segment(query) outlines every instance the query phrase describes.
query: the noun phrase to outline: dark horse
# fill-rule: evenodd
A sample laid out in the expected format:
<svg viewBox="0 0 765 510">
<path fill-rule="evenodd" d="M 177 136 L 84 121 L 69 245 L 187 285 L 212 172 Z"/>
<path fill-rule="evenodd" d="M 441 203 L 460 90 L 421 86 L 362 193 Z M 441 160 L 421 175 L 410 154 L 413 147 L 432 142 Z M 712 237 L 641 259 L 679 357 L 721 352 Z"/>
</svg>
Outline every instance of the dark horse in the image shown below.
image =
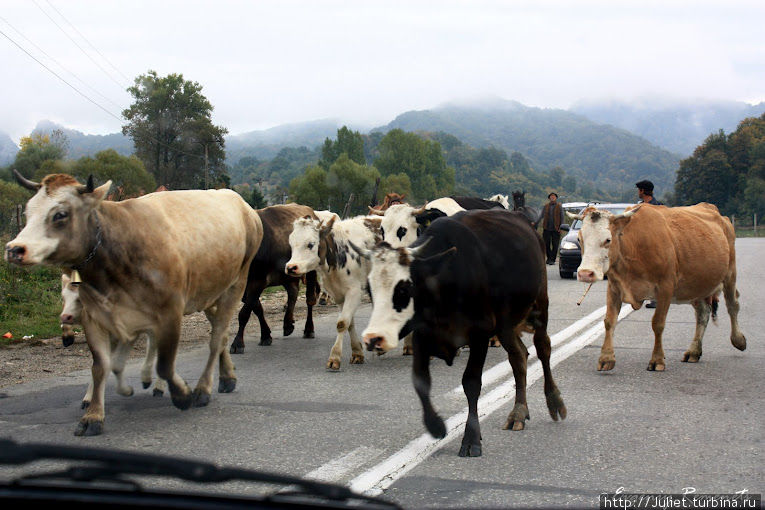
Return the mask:
<svg viewBox="0 0 765 510">
<path fill-rule="evenodd" d="M 539 216 L 539 212 L 536 208 L 529 206 L 525 206 L 525 191 L 512 191 L 513 203 L 513 210 L 522 212 L 526 217 L 532 225 L 535 225 Z"/>
</svg>

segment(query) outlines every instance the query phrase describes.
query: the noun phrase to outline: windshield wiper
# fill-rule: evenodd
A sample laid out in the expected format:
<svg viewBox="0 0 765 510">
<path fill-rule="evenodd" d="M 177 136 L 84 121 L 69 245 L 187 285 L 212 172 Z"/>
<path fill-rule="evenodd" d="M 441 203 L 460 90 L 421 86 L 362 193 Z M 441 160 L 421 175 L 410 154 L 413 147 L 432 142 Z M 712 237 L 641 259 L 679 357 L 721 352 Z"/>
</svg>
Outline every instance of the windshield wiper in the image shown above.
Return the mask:
<svg viewBox="0 0 765 510">
<path fill-rule="evenodd" d="M 106 481 L 127 484 L 138 490 L 142 488 L 137 482 L 121 477 L 127 475 L 163 476 L 201 483 L 219 483 L 231 481 L 249 481 L 273 485 L 289 485 L 289 492 L 274 493 L 266 499 L 277 499 L 298 495 L 308 495 L 336 501 L 356 500 L 371 503 L 380 508 L 400 508 L 395 504 L 376 498 L 355 493 L 343 486 L 272 473 L 237 468 L 221 467 L 211 463 L 193 460 L 177 459 L 172 457 L 99 448 L 38 443 L 20 443 L 7 439 L 0 439 L 0 464 L 20 465 L 41 460 L 68 460 L 88 463 L 86 465 L 72 466 L 63 470 L 21 477 L 14 482 L 20 483 L 26 480 L 36 480 L 49 478 L 66 479 L 81 482 Z"/>
</svg>

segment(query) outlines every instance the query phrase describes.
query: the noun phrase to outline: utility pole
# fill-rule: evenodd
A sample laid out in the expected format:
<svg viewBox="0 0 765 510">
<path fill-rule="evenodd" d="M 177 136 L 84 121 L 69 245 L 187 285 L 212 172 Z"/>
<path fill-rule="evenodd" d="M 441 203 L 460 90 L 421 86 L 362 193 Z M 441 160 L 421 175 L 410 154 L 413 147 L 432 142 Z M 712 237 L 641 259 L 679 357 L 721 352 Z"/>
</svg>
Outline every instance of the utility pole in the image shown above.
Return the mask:
<svg viewBox="0 0 765 510">
<path fill-rule="evenodd" d="M 205 189 L 209 189 L 209 173 L 208 152 L 208 142 L 204 142 L 205 156 Z"/>
</svg>

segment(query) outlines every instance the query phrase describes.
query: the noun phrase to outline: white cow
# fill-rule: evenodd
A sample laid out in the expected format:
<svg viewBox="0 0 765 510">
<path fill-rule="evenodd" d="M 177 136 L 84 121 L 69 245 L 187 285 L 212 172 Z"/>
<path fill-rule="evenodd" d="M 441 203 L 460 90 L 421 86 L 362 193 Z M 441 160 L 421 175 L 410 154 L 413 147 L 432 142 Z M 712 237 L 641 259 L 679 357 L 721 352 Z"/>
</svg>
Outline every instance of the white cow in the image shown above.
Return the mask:
<svg viewBox="0 0 765 510">
<path fill-rule="evenodd" d="M 349 245 L 349 241 L 364 248 L 371 249 L 379 239 L 380 218 L 360 216 L 338 222 L 334 217 L 326 222 L 307 217 L 296 220 L 289 240 L 292 252 L 291 258 L 285 265 L 286 274 L 297 276 L 315 270 L 321 279 L 323 288 L 329 293 L 337 304 L 342 306 L 337 322 L 337 336 L 326 365 L 328 370 L 339 370 L 342 356 L 342 343 L 345 331 L 348 331 L 351 341 L 352 354 L 350 360 L 350 364 L 359 364 L 364 362 L 363 349 L 354 322 L 354 315 L 359 306 L 366 287 L 370 267 L 368 261 L 359 256 Z"/>
</svg>

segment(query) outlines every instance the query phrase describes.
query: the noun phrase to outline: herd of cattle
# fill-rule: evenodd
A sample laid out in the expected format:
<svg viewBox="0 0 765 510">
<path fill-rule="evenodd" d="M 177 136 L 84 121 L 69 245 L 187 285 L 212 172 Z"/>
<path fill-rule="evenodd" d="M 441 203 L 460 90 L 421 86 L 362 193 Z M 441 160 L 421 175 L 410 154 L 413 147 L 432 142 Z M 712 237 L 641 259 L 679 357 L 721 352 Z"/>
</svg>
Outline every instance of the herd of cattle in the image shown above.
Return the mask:
<svg viewBox="0 0 765 510">
<path fill-rule="evenodd" d="M 337 321 L 337 336 L 326 364 L 328 371 L 340 369 L 345 331 L 351 338 L 350 363 L 364 363 L 364 348 L 381 354 L 395 348 L 404 337 L 404 354 L 413 354 L 413 384 L 423 406 L 425 426 L 434 437 L 445 437 L 445 426 L 430 402 L 429 359 L 436 356 L 451 365 L 460 348 L 469 345 L 469 356 L 462 381 L 470 409 L 459 456 L 481 456 L 481 438 L 477 408 L 482 370 L 491 338 L 506 349 L 516 383 L 515 404 L 504 427 L 521 430 L 529 416 L 526 400 L 527 350 L 520 335 L 530 332 L 544 373 L 544 390 L 551 417 L 565 419 L 567 411 L 550 369 L 547 280 L 542 239 L 530 223 L 538 217 L 516 194 L 514 208 L 502 194 L 487 200 L 468 197 L 440 198 L 418 208 L 403 202 L 403 197 L 388 195 L 384 204 L 367 215 L 342 220 L 337 214 L 295 204 L 279 205 L 253 211 L 233 190 L 166 191 L 120 202 L 105 201 L 111 182 L 95 188 L 91 177 L 85 185 L 64 174 L 49 175 L 37 184 L 15 173 L 19 183 L 36 193 L 26 205 L 26 226 L 5 248 L 6 261 L 23 266 L 46 264 L 63 268 L 62 284 L 64 344 L 72 343 L 71 324 L 81 323 L 93 358 L 92 379 L 82 404 L 86 410 L 74 434 L 95 436 L 103 431 L 105 382 L 110 371 L 116 375 L 121 396 L 134 392 L 124 381 L 123 372 L 128 353 L 138 338 L 146 335 L 148 348 L 140 379 L 146 389 L 152 384 L 152 370 L 156 357 L 155 395 L 169 389 L 173 404 L 181 409 L 208 404 L 212 392 L 214 364 L 219 363 L 219 392 L 233 392 L 237 381 L 231 356 L 245 351 L 243 331 L 253 311 L 260 321 L 260 345 L 270 345 L 271 335 L 259 298 L 265 287 L 281 285 L 289 295 L 283 325 L 285 336 L 294 332 L 293 312 L 301 280 L 305 283 L 308 312 L 303 337 L 314 337 L 312 311 L 322 286 L 341 308 Z M 662 333 L 670 302 L 692 303 L 697 315 L 696 334 L 682 361 L 697 362 L 701 354 L 701 340 L 718 293 L 723 292 L 731 321 L 731 343 L 741 351 L 747 344 L 739 328 L 734 235 L 730 221 L 708 203 L 689 207 L 639 206 L 617 216 L 589 207 L 576 216 L 584 222 L 579 234 L 584 258 L 578 272 L 579 281 L 592 282 L 608 276 L 606 335 L 597 369 L 614 369 L 613 331 L 622 301 L 638 309 L 647 298 L 658 302 L 653 321 L 655 344 L 648 370 L 665 370 Z M 209 358 L 194 390 L 174 370 L 183 315 L 203 310 L 212 326 Z M 368 326 L 359 334 L 354 317 L 366 291 L 372 296 L 373 308 Z M 229 325 L 240 302 L 239 329 L 229 349 L 224 348 Z"/>
</svg>

